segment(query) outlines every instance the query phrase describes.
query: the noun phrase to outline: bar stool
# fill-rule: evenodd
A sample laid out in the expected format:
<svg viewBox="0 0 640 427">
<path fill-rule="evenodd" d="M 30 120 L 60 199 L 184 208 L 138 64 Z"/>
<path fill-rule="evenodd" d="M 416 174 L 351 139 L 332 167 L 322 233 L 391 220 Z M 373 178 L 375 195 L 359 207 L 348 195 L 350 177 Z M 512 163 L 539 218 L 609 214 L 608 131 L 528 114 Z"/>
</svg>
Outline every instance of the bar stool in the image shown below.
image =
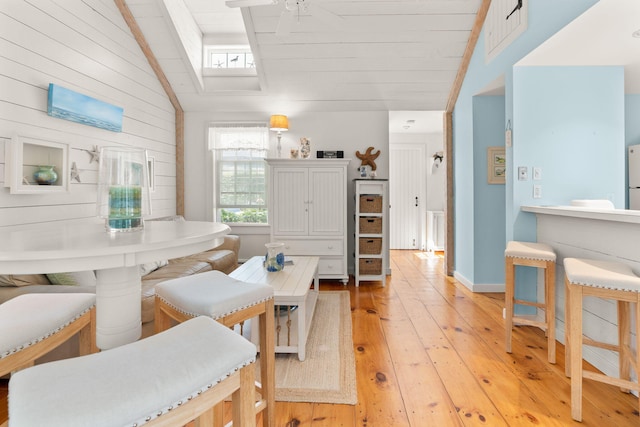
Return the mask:
<svg viewBox="0 0 640 427">
<path fill-rule="evenodd" d="M 80 333 L 80 355 L 97 352 L 95 328 L 96 327 L 95 294 L 83 293 L 35 294 L 20 295 L 0 304 L 0 376 L 31 366 L 38 359 L 68 340 L 76 334 Z"/>
<path fill-rule="evenodd" d="M 505 304 L 506 352 L 511 354 L 512 329 L 514 323 L 539 327 L 545 331 L 548 342 L 548 362 L 556 364 L 555 315 L 555 270 L 556 254 L 551 246 L 541 243 L 509 241 L 505 253 Z M 515 266 L 527 266 L 545 269 L 544 282 L 544 303 L 515 299 Z M 514 308 L 516 304 L 536 307 L 545 311 L 545 321 L 538 321 L 522 317 L 514 316 Z"/>
<path fill-rule="evenodd" d="M 195 419 L 198 425 L 211 425 L 212 408 L 232 393 L 234 427 L 255 426 L 254 393 L 254 382 L 256 347 L 244 338 L 209 318 L 199 317 L 183 323 L 171 329 L 136 342 L 91 355 L 46 363 L 17 372 L 9 381 L 9 426 L 83 427 L 140 426 L 161 426 L 180 427 Z"/>
<path fill-rule="evenodd" d="M 582 379 L 586 378 L 620 387 L 625 392 L 632 390 L 640 392 L 640 381 L 634 382 L 630 380 L 630 367 L 633 366 L 637 376 L 640 376 L 640 277 L 636 276 L 628 265 L 616 262 L 570 258 L 564 258 L 565 276 L 565 323 L 566 355 L 565 368 L 567 376 L 571 376 L 571 410 L 572 418 L 577 421 L 582 421 Z M 618 333 L 618 345 L 610 344 L 583 337 L 583 300 L 584 296 L 590 296 L 617 301 Z M 618 352 L 619 358 L 619 378 L 584 370 L 582 364 L 582 345 L 592 346 Z M 631 347 L 631 303 L 635 303 L 636 355 Z"/>
<path fill-rule="evenodd" d="M 271 427 L 275 427 L 275 365 L 273 288 L 266 284 L 248 283 L 234 279 L 219 271 L 210 271 L 202 273 L 169 280 L 156 285 L 155 310 L 155 331 L 160 332 L 170 327 L 171 321 L 182 322 L 197 316 L 206 316 L 216 320 L 226 326 L 230 327 L 255 317 L 259 317 L 260 357 L 261 385 L 259 389 L 261 393 L 261 399 L 256 406 L 256 413 L 263 411 L 263 425 Z M 223 409 L 220 404 L 216 409 L 215 423 L 221 426 Z"/>
</svg>

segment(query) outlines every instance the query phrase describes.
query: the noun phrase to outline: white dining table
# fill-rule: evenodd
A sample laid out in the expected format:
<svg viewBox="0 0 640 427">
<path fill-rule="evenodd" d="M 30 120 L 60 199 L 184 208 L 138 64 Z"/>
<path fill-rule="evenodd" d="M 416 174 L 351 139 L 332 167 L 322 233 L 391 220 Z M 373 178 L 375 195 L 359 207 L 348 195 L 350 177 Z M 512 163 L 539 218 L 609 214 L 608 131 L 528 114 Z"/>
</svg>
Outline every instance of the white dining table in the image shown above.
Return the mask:
<svg viewBox="0 0 640 427">
<path fill-rule="evenodd" d="M 213 248 L 223 243 L 224 236 L 230 232 L 229 227 L 220 223 L 193 221 L 146 221 L 143 230 L 128 232 L 109 232 L 105 230 L 104 220 L 89 217 L 89 219 L 58 221 L 28 225 L 0 227 L 0 274 L 43 274 L 95 270 L 97 279 L 96 294 L 97 346 L 104 350 L 135 341 L 141 337 L 141 287 L 140 264 L 186 256 Z"/>
</svg>

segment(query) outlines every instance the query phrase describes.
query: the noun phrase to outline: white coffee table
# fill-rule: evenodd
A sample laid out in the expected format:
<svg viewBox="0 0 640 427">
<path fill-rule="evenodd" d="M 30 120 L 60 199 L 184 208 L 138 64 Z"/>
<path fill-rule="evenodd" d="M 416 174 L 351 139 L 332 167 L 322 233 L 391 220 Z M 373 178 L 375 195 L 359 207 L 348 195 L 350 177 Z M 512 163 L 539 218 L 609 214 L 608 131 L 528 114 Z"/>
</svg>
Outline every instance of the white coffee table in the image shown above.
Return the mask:
<svg viewBox="0 0 640 427">
<path fill-rule="evenodd" d="M 297 353 L 300 361 L 305 359 L 306 343 L 319 291 L 319 284 L 318 267 L 319 257 L 294 256 L 286 258 L 293 261 L 293 265 L 286 265 L 281 272 L 267 272 L 263 266 L 264 256 L 255 256 L 228 275 L 238 280 L 254 283 L 266 283 L 274 287 L 274 305 L 281 306 L 281 311 L 275 320 L 276 328 L 275 338 L 276 342 L 275 349 L 276 353 Z M 257 342 L 257 318 L 252 320 L 252 342 Z M 292 306 L 297 306 L 297 309 L 291 310 Z"/>
</svg>

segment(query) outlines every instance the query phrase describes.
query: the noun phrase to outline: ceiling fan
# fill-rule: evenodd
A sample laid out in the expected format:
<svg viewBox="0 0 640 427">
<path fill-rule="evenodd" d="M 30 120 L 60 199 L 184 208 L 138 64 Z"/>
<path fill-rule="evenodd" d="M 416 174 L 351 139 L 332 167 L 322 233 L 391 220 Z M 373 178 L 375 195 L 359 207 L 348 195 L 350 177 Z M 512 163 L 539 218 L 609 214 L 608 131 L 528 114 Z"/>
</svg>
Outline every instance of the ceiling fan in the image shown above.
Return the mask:
<svg viewBox="0 0 640 427">
<path fill-rule="evenodd" d="M 247 7 L 273 5 L 284 3 L 284 9 L 281 15 L 276 31 L 276 36 L 281 37 L 287 36 L 291 33 L 294 23 L 299 20 L 301 13 L 312 16 L 333 27 L 338 26 L 343 20 L 343 18 L 318 5 L 312 0 L 226 0 L 226 7 Z"/>
</svg>

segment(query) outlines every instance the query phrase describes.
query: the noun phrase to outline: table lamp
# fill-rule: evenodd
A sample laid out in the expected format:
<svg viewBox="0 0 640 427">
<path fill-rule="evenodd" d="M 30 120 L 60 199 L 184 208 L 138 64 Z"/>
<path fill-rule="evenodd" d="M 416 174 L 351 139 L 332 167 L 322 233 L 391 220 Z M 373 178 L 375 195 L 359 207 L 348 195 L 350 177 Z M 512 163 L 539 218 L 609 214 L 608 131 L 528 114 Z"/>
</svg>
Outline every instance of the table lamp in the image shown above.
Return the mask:
<svg viewBox="0 0 640 427">
<path fill-rule="evenodd" d="M 270 119 L 270 131 L 277 131 L 277 151 L 278 157 L 281 157 L 281 136 L 283 131 L 288 131 L 288 121 L 287 116 L 283 115 L 272 115 Z"/>
<path fill-rule="evenodd" d="M 151 214 L 151 207 L 149 193 L 149 175 L 147 154 L 145 149 L 133 147 L 105 147 L 101 148 L 98 182 L 97 205 L 97 215 L 105 220 L 105 226 L 108 231 L 115 232 L 140 230 L 144 227 L 143 216 Z"/>
</svg>

